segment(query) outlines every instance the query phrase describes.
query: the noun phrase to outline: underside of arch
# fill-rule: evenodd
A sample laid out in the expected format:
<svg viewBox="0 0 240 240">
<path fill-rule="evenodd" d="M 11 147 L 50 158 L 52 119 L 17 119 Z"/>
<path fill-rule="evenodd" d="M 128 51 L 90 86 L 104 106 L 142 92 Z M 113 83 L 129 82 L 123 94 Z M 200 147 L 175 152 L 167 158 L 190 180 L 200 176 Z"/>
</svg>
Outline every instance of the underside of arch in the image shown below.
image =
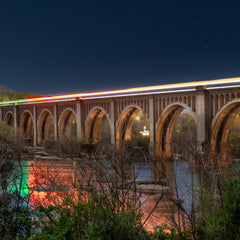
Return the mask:
<svg viewBox="0 0 240 240">
<path fill-rule="evenodd" d="M 76 120 L 76 115 L 70 110 L 66 110 L 61 117 L 59 124 L 59 135 L 62 136 L 64 136 L 63 135 L 68 137 L 72 136 L 77 137 Z"/>
<path fill-rule="evenodd" d="M 41 145 L 44 139 L 50 139 L 54 138 L 54 131 L 53 120 L 52 116 L 48 111 L 44 111 L 40 116 L 38 122 L 38 141 L 37 141 L 39 145 Z"/>
<path fill-rule="evenodd" d="M 8 112 L 5 118 L 5 123 L 12 127 L 14 127 L 14 117 L 12 113 L 10 112 Z"/>
<path fill-rule="evenodd" d="M 88 143 L 100 143 L 102 140 L 102 122 L 105 117 L 108 119 L 105 111 L 99 108 L 95 108 L 97 109 L 92 110 L 87 119 L 85 126 L 85 141 Z M 110 125 L 109 120 L 108 120 L 109 126 L 110 128 Z"/>
<path fill-rule="evenodd" d="M 157 132 L 156 137 L 156 154 L 155 152 L 156 157 L 160 157 L 166 159 L 171 158 L 172 154 L 171 149 L 172 131 L 177 119 L 181 113 L 184 109 L 184 107 L 180 105 L 173 105 L 163 113 L 158 122 Z"/>
<path fill-rule="evenodd" d="M 128 141 L 132 139 L 131 138 L 132 127 L 137 116 L 141 110 L 138 108 L 133 106 L 126 109 L 122 114 L 119 120 L 117 128 L 116 137 L 116 150 L 119 154 L 121 151 L 121 149 L 124 141 Z"/>
<path fill-rule="evenodd" d="M 22 116 L 20 120 L 20 128 L 24 137 L 33 139 L 34 135 L 33 119 L 32 119 L 31 115 L 27 112 L 25 112 Z"/>
<path fill-rule="evenodd" d="M 212 130 L 211 139 L 210 146 L 211 144 L 211 152 L 215 154 L 220 162 L 223 164 L 227 164 L 232 162 L 231 152 L 230 145 L 230 133 L 231 127 L 236 116 L 240 111 L 240 104 L 238 103 L 233 103 L 223 109 L 219 114 L 217 119 L 216 120 Z"/>
</svg>

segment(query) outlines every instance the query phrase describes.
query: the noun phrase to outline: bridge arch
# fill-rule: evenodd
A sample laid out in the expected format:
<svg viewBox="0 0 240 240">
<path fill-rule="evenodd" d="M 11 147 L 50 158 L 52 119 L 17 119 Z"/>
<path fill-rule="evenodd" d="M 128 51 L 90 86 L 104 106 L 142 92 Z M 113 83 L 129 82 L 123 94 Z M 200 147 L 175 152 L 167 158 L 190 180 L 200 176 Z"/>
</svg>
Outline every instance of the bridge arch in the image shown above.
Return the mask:
<svg viewBox="0 0 240 240">
<path fill-rule="evenodd" d="M 210 143 L 211 151 L 214 153 L 220 154 L 220 157 L 221 163 L 226 163 L 230 161 L 231 161 L 229 153 L 231 153 L 230 145 L 230 141 L 229 137 L 231 128 L 234 120 L 236 116 L 240 111 L 240 99 L 237 99 L 233 98 L 233 100 L 229 102 L 218 111 L 211 124 L 211 138 Z"/>
<path fill-rule="evenodd" d="M 137 105 L 130 105 L 123 109 L 123 110 L 117 122 L 116 126 L 116 150 L 119 154 L 121 152 L 122 144 L 123 146 L 123 141 L 130 140 L 131 140 L 131 134 L 133 125 L 136 118 L 140 111 L 142 112 L 146 120 L 149 121 L 149 120 L 146 114 L 143 110 L 142 108 L 141 108 Z"/>
<path fill-rule="evenodd" d="M 44 140 L 48 138 L 53 138 L 54 136 L 54 127 L 53 116 L 51 112 L 47 109 L 46 108 L 42 110 L 38 118 L 37 125 L 37 129 L 38 133 L 37 140 L 38 145 L 42 145 L 43 141 Z"/>
<path fill-rule="evenodd" d="M 60 117 L 58 122 L 59 136 L 65 135 L 66 136 L 72 136 L 77 137 L 76 118 L 76 112 L 71 108 L 66 108 L 62 113 Z"/>
<path fill-rule="evenodd" d="M 14 115 L 12 111 L 8 111 L 5 116 L 4 121 L 5 123 L 12 127 L 14 127 Z"/>
<path fill-rule="evenodd" d="M 22 114 L 20 120 L 20 129 L 25 138 L 33 139 L 34 135 L 34 125 L 32 113 L 28 110 L 25 110 Z"/>
<path fill-rule="evenodd" d="M 88 144 L 90 142 L 95 143 L 99 143 L 102 139 L 101 133 L 102 127 L 102 121 L 103 121 L 105 117 L 106 119 L 110 129 L 110 134 L 112 134 L 112 130 L 113 131 L 109 115 L 107 113 L 102 107 L 97 106 L 93 108 L 92 108 L 87 116 L 85 123 L 85 140 Z"/>
<path fill-rule="evenodd" d="M 187 112 L 194 120 L 196 123 L 196 113 L 192 111 L 192 109 L 188 106 L 186 104 L 177 102 L 178 103 L 173 103 L 168 106 L 161 114 L 161 115 L 158 119 L 156 126 L 157 131 L 156 134 L 156 148 L 155 153 L 156 157 L 169 158 L 172 156 L 171 149 L 172 136 L 173 128 L 179 116 L 185 108 L 186 110 L 187 108 Z"/>
</svg>

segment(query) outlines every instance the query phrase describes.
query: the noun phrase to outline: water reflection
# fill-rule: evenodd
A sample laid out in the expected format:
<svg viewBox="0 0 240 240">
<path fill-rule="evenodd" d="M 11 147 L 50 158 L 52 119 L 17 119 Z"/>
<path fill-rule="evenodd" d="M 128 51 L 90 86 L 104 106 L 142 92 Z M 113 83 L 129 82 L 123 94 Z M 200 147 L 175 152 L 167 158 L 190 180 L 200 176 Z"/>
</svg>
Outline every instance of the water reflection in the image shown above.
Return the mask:
<svg viewBox="0 0 240 240">
<path fill-rule="evenodd" d="M 29 189 L 30 197 L 30 203 L 32 206 L 36 206 L 40 204 L 47 205 L 56 203 L 62 200 L 57 197 L 61 192 L 65 192 L 71 190 L 73 185 L 74 180 L 74 176 L 75 176 L 73 167 L 72 162 L 67 162 L 59 164 L 59 162 L 55 161 L 47 161 L 44 160 L 40 161 L 22 161 L 24 175 L 27 179 Z"/>
<path fill-rule="evenodd" d="M 137 188 L 141 195 L 142 210 L 144 214 L 143 221 L 146 221 L 146 227 L 148 230 L 152 230 L 157 226 L 169 222 L 171 217 L 176 215 L 176 203 L 177 199 L 181 199 L 183 207 L 187 210 L 191 210 L 194 190 L 198 184 L 207 179 L 204 175 L 203 171 L 193 167 L 187 160 L 176 160 L 174 161 L 156 161 L 141 163 L 137 162 L 133 163 L 130 171 L 128 168 L 128 173 L 133 180 L 134 177 L 137 183 Z M 60 203 L 66 194 L 70 194 L 74 197 L 75 193 L 74 188 L 78 183 L 79 179 L 78 173 L 76 171 L 76 163 L 72 161 L 69 161 L 40 160 L 42 161 L 24 161 L 22 162 L 24 174 L 28 181 L 30 197 L 30 202 L 32 206 L 36 206 L 40 204 L 46 205 Z M 97 173 L 86 169 L 81 174 L 88 177 L 92 174 L 92 179 L 99 183 L 100 182 L 100 178 Z M 111 166 L 110 162 L 106 161 L 106 166 Z M 151 214 L 150 218 L 147 217 Z"/>
<path fill-rule="evenodd" d="M 153 184 L 151 184 L 150 189 L 155 189 L 158 185 L 158 190 L 148 194 L 146 193 L 142 195 L 141 201 L 143 205 L 144 218 L 146 219 L 151 212 L 151 217 L 149 218 L 146 226 L 148 230 L 153 231 L 156 226 L 164 224 L 171 225 L 173 221 L 173 217 L 177 222 L 177 201 L 181 200 L 182 207 L 188 211 L 190 211 L 192 206 L 193 189 L 197 186 L 199 178 L 199 171 L 192 167 L 187 160 L 180 160 L 175 159 L 175 161 L 153 161 L 153 162 L 143 166 L 140 164 L 135 164 L 134 167 L 139 174 L 139 178 L 136 180 L 144 181 L 148 181 Z"/>
</svg>

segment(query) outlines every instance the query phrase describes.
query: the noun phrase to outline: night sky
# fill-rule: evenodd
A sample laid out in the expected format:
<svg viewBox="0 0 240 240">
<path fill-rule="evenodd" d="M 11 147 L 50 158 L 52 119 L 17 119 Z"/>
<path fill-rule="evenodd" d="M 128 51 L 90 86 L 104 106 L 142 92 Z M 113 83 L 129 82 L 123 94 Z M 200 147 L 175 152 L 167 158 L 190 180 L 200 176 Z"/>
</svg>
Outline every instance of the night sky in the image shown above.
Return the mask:
<svg viewBox="0 0 240 240">
<path fill-rule="evenodd" d="M 191 81 L 197 81 L 240 76 L 240 19 L 239 15 L 240 3 L 230 5 L 231 1 L 225 1 L 221 6 L 221 1 L 207 1 L 205 6 L 202 1 L 185 1 L 155 0 L 74 0 L 57 1 L 49 0 L 6 0 L 0 2 L 0 85 L 5 84 L 9 88 L 16 91 L 27 91 L 33 93 L 50 95 L 57 94 L 114 89 Z"/>
</svg>

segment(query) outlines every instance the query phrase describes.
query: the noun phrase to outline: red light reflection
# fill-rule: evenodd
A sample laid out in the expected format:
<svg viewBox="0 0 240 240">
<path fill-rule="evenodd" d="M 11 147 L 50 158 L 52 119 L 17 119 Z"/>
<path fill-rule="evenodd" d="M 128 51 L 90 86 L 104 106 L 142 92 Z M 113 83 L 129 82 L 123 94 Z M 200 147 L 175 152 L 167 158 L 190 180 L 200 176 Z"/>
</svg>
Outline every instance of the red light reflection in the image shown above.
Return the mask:
<svg viewBox="0 0 240 240">
<path fill-rule="evenodd" d="M 77 184 L 77 179 L 75 170 L 73 166 L 72 161 L 59 162 L 55 161 L 41 161 L 39 162 L 32 162 L 29 170 L 29 174 L 28 178 L 30 190 L 30 204 L 33 206 L 37 206 L 41 205 L 45 206 L 59 204 L 63 203 L 63 200 L 66 199 L 66 196 L 76 200 L 80 198 L 86 202 L 88 198 L 87 192 L 81 191 L 81 196 L 79 196 L 79 192 L 73 187 Z M 161 193 L 156 193 L 150 195 L 146 194 L 142 194 L 140 200 L 142 204 L 141 209 L 143 213 L 143 223 L 154 208 L 154 211 L 151 216 L 146 223 L 145 227 L 148 232 L 153 232 L 156 227 L 163 224 L 167 224 L 170 214 L 176 215 L 174 212 L 173 201 L 170 200 L 173 198 L 173 194 L 171 193 L 167 195 L 156 205 L 156 203 L 161 196 Z M 86 178 L 90 177 L 90 172 L 86 171 Z"/>
</svg>

